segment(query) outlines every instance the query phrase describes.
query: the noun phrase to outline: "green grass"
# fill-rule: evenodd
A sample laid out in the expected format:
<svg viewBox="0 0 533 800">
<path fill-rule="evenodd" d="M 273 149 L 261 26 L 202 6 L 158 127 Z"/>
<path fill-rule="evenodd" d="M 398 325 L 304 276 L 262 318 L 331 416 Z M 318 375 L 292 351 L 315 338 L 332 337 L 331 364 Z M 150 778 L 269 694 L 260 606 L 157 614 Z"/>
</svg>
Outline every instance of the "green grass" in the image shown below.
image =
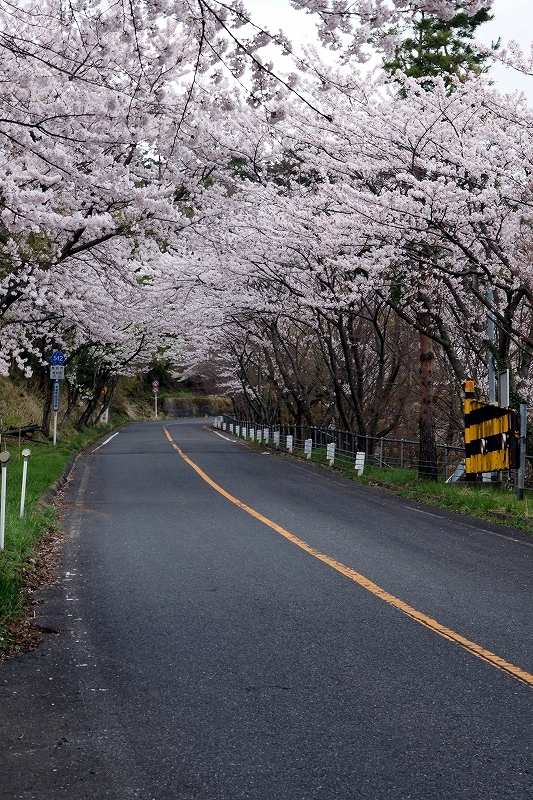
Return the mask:
<svg viewBox="0 0 533 800">
<path fill-rule="evenodd" d="M 19 440 L 7 439 L 7 448 L 4 442 L 2 449 L 7 449 L 11 455 L 7 468 L 6 515 L 4 548 L 0 553 L 0 657 L 12 651 L 17 634 L 13 626 L 25 611 L 25 589 L 34 583 L 39 565 L 34 557 L 36 545 L 41 541 L 49 529 L 57 527 L 57 517 L 55 507 L 41 503 L 50 488 L 62 475 L 73 453 L 84 449 L 117 426 L 118 419 L 109 424 L 82 432 L 60 432 L 56 448 L 48 443 L 24 442 L 20 449 L 27 447 L 33 452 L 28 463 L 25 511 L 24 517 L 20 519 L 20 503 L 23 460 L 19 452 Z"/>
<path fill-rule="evenodd" d="M 402 496 L 462 513 L 504 523 L 533 533 L 533 506 L 528 492 L 523 501 L 519 501 L 513 491 L 484 484 L 470 484 L 463 482 L 448 484 L 442 479 L 436 482 L 419 480 L 415 471 L 403 470 L 389 470 L 368 466 L 363 477 L 357 479 L 366 483 L 382 486 Z"/>
<path fill-rule="evenodd" d="M 366 466 L 362 477 L 356 475 L 351 459 L 344 462 L 336 457 L 335 470 L 346 477 L 367 485 L 375 486 L 398 495 L 412 500 L 521 529 L 533 534 L 533 493 L 527 492 L 524 501 L 519 501 L 513 491 L 484 484 L 471 484 L 464 482 L 453 484 L 446 484 L 443 477 L 436 482 L 419 480 L 416 470 L 393 468 L 381 468 L 373 466 Z M 325 447 L 313 449 L 311 461 L 322 466 L 328 466 Z M 305 459 L 304 450 L 300 450 L 294 454 Z"/>
</svg>

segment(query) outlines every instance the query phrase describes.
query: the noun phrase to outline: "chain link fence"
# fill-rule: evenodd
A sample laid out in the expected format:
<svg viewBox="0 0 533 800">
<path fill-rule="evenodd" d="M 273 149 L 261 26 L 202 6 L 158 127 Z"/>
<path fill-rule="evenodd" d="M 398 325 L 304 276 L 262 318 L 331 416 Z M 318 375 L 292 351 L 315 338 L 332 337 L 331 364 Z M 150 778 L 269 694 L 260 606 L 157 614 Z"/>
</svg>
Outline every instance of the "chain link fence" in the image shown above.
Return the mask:
<svg viewBox="0 0 533 800">
<path fill-rule="evenodd" d="M 222 415 L 215 418 L 215 426 L 230 433 L 255 442 L 269 444 L 291 452 L 306 452 L 319 450 L 327 461 L 328 445 L 334 445 L 334 460 L 337 466 L 354 468 L 357 454 L 365 453 L 365 466 L 419 470 L 421 465 L 419 457 L 419 442 L 415 440 L 364 436 L 343 430 L 327 429 L 297 425 L 285 425 L 269 426 L 228 415 Z M 437 474 L 447 480 L 451 478 L 464 460 L 465 452 L 463 447 L 441 444 L 437 444 Z M 487 473 L 482 480 L 489 482 L 495 482 L 515 490 L 517 483 L 515 470 L 510 470 L 501 475 Z M 533 456 L 526 456 L 525 488 L 533 490 Z"/>
<path fill-rule="evenodd" d="M 340 466 L 354 466 L 357 453 L 365 453 L 365 464 L 386 468 L 394 468 L 418 470 L 420 466 L 419 453 L 419 443 L 413 440 L 363 436 L 347 431 L 296 425 L 267 426 L 227 415 L 216 417 L 216 426 L 233 434 L 259 443 L 264 442 L 295 452 L 306 450 L 306 442 L 310 441 L 312 450 L 320 450 L 326 453 L 328 445 L 335 444 L 335 462 Z M 448 445 L 437 445 L 437 464 L 438 474 L 447 478 L 451 476 L 464 458 L 464 447 L 456 447 Z"/>
</svg>

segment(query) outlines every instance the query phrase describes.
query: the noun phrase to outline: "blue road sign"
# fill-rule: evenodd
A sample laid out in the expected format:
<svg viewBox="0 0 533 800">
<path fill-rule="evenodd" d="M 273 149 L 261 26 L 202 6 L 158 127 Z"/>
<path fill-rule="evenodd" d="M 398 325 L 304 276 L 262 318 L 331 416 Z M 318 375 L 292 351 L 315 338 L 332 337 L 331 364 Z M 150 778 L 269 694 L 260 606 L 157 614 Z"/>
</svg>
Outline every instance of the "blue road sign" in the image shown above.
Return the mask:
<svg viewBox="0 0 533 800">
<path fill-rule="evenodd" d="M 58 413 L 59 407 L 60 387 L 60 383 L 57 379 L 54 383 L 53 392 L 53 411 Z"/>
<path fill-rule="evenodd" d="M 59 350 L 54 352 L 53 353 L 50 360 L 52 364 L 57 365 L 64 365 L 66 360 L 66 356 L 65 355 L 62 351 Z"/>
</svg>

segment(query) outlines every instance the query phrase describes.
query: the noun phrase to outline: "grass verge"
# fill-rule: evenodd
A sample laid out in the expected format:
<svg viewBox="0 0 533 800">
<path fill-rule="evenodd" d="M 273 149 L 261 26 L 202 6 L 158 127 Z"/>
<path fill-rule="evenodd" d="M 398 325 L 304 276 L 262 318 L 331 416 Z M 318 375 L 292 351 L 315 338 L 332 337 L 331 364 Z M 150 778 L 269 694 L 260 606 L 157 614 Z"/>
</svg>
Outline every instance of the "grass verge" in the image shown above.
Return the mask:
<svg viewBox="0 0 533 800">
<path fill-rule="evenodd" d="M 419 480 L 416 471 L 408 470 L 387 470 L 369 466 L 362 477 L 355 479 L 364 483 L 381 487 L 406 498 L 520 529 L 533 534 L 533 499 L 528 491 L 523 501 L 519 501 L 513 491 L 481 483 L 477 484 L 462 482 L 454 484 L 446 484 L 443 478 L 436 482 Z"/>
<path fill-rule="evenodd" d="M 73 453 L 81 451 L 125 421 L 114 419 L 111 424 L 82 432 L 71 432 L 60 434 L 56 448 L 47 442 L 23 443 L 21 448 L 17 440 L 8 440 L 2 449 L 7 449 L 11 455 L 7 468 L 6 512 L 4 549 L 0 551 L 0 659 L 35 646 L 40 637 L 38 630 L 28 624 L 28 613 L 31 609 L 31 595 L 33 590 L 51 582 L 58 563 L 58 552 L 61 538 L 55 507 L 42 502 L 52 486 L 62 475 Z M 28 446 L 32 453 L 28 463 L 25 511 L 24 518 L 20 519 L 20 504 L 23 462 L 20 450 Z"/>
</svg>

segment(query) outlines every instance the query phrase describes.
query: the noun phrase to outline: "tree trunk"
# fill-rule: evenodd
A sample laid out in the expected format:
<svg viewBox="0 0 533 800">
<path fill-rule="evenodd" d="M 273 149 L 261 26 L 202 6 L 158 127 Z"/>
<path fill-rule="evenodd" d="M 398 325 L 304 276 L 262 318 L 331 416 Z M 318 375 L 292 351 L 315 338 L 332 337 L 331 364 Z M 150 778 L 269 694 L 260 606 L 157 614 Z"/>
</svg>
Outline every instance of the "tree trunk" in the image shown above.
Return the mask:
<svg viewBox="0 0 533 800">
<path fill-rule="evenodd" d="M 50 438 L 50 426 L 52 409 L 53 391 L 53 383 L 50 379 L 49 374 L 49 366 L 47 364 L 41 367 L 41 374 L 40 379 L 41 389 L 44 395 L 44 404 L 41 424 L 41 428 L 44 438 Z"/>
<path fill-rule="evenodd" d="M 437 480 L 438 473 L 437 464 L 436 434 L 433 377 L 433 363 L 435 358 L 432 339 L 420 331 L 420 403 L 419 426 L 419 458 L 418 477 L 427 480 Z M 423 314 L 424 317 L 429 315 Z"/>
<path fill-rule="evenodd" d="M 110 373 L 107 371 L 99 374 L 97 378 L 93 392 L 93 396 L 89 400 L 85 409 L 76 425 L 79 430 L 86 426 L 91 426 L 94 422 L 93 417 L 98 406 L 102 402 L 103 392 L 104 388 L 110 379 Z"/>
<path fill-rule="evenodd" d="M 75 407 L 80 395 L 80 391 L 77 385 L 72 383 L 66 378 L 64 382 L 67 390 L 67 407 L 60 425 L 61 428 L 67 423 Z"/>
</svg>

